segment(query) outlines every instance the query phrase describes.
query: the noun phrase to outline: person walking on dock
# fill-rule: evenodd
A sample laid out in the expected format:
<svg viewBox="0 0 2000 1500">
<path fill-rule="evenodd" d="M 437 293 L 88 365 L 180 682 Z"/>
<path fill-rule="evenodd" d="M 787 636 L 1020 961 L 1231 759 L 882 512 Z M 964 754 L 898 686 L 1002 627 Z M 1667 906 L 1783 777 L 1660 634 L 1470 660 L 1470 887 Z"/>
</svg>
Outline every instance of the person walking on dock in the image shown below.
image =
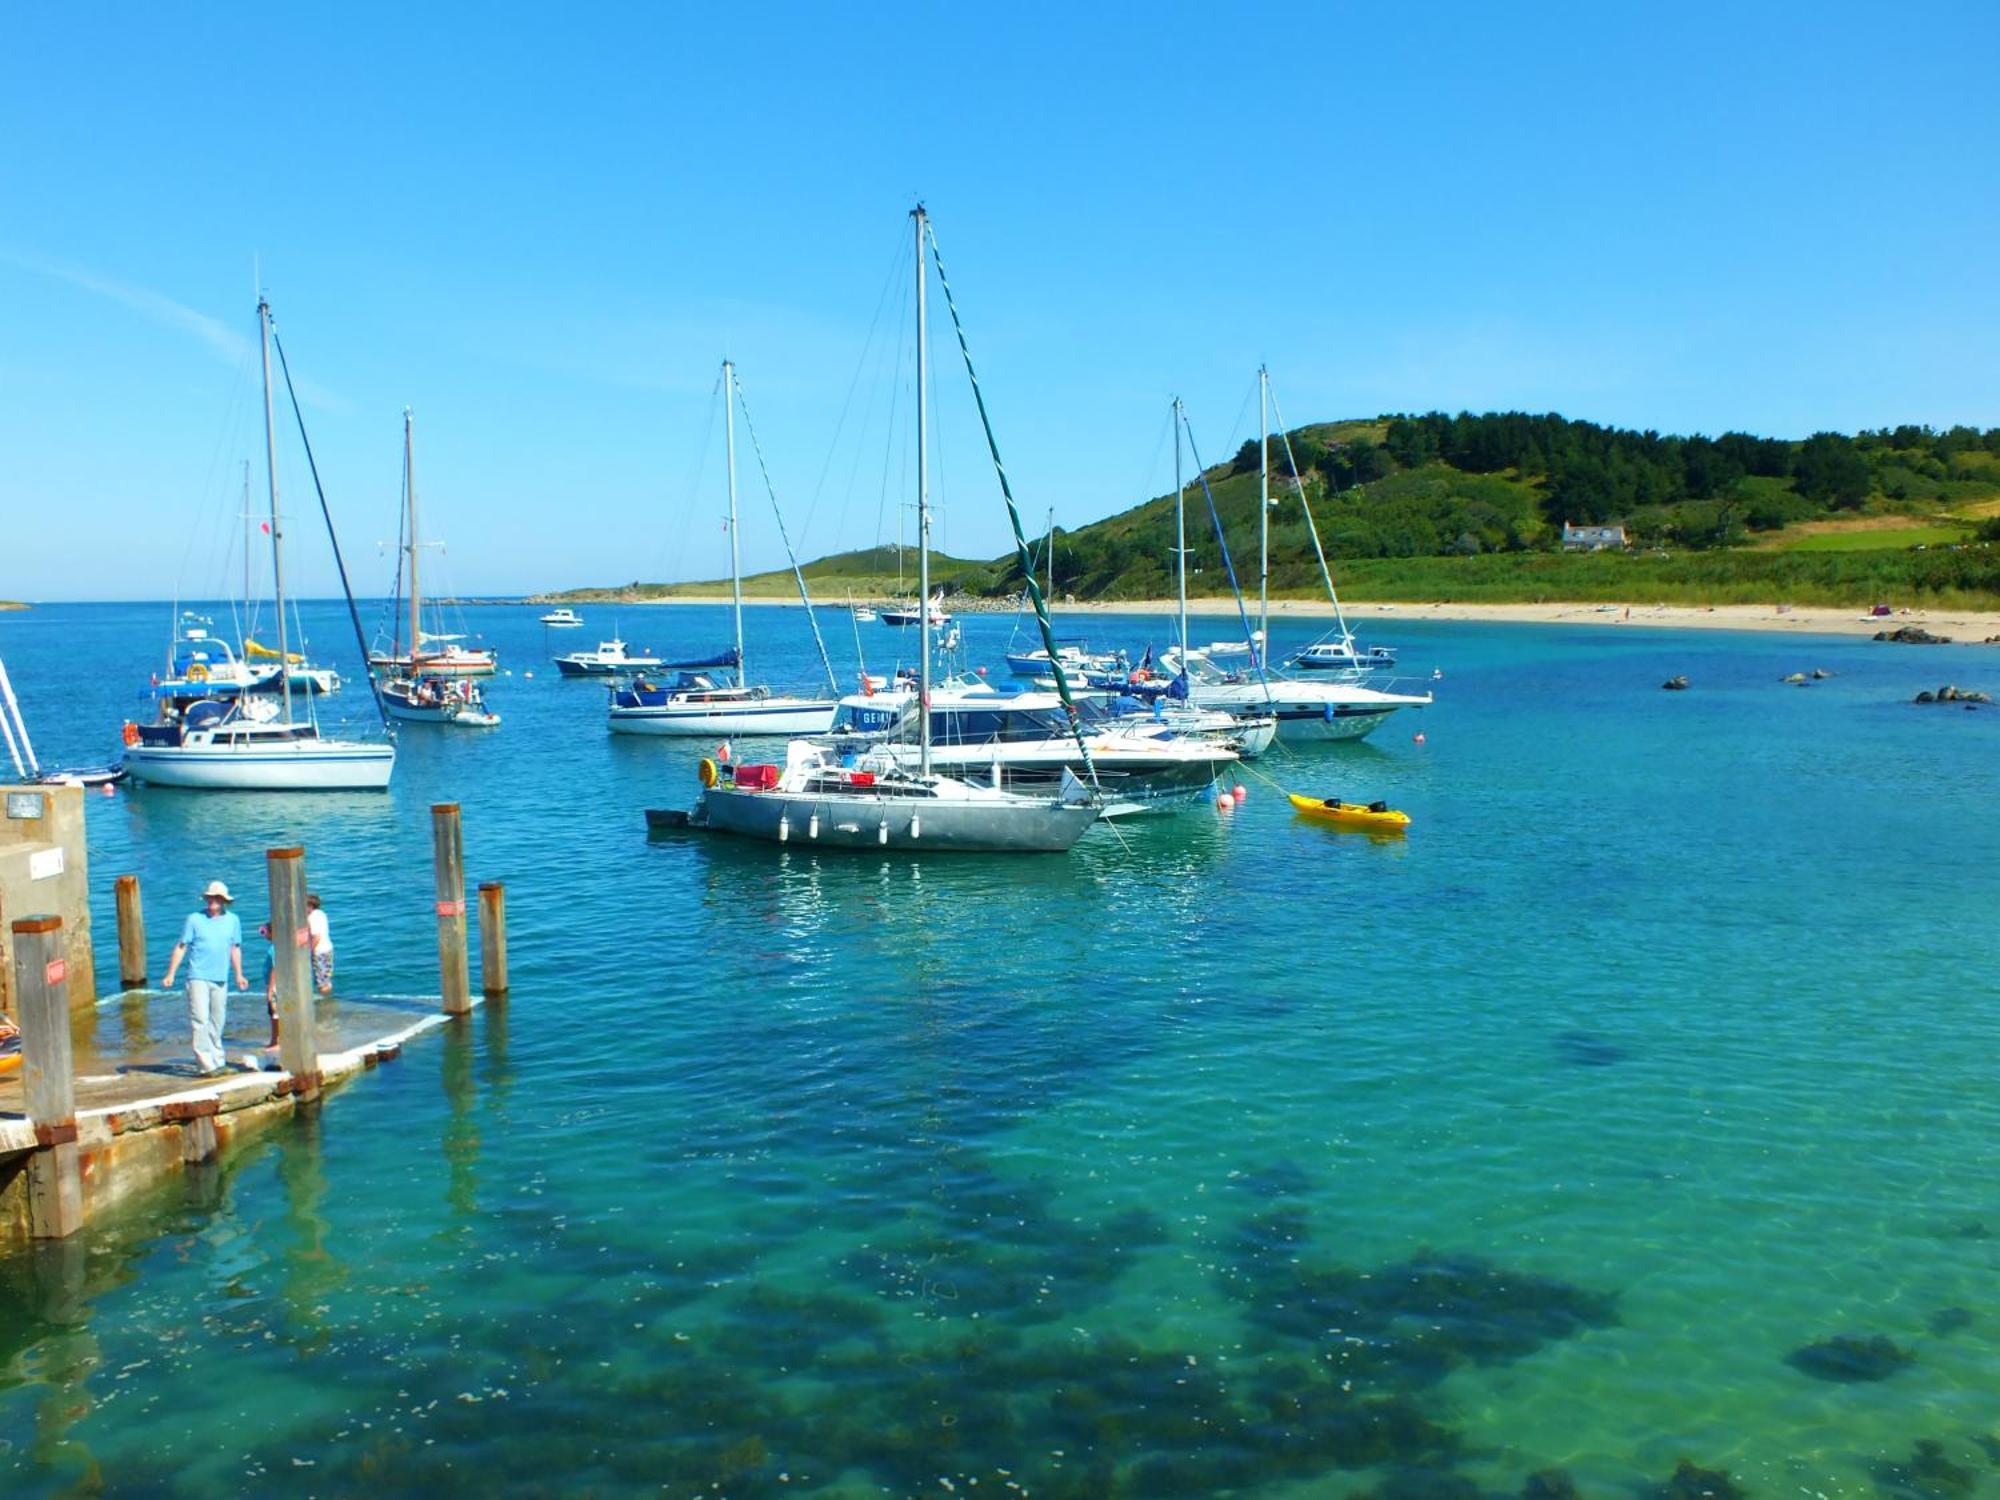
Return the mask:
<svg viewBox="0 0 2000 1500">
<path fill-rule="evenodd" d="M 188 965 L 188 996 L 194 1054 L 202 1076 L 211 1076 L 227 1070 L 222 1044 L 227 1010 L 227 983 L 232 974 L 240 991 L 249 987 L 242 965 L 242 932 L 240 920 L 229 908 L 233 899 L 223 881 L 210 881 L 203 893 L 204 910 L 189 915 L 169 959 L 162 986 L 170 990 L 184 959 Z"/>
<path fill-rule="evenodd" d="M 334 958 L 334 947 L 330 935 L 330 924 L 317 893 L 308 893 L 306 900 L 308 911 L 307 923 L 310 940 L 312 976 L 319 995 L 326 996 L 331 995 Z"/>
</svg>

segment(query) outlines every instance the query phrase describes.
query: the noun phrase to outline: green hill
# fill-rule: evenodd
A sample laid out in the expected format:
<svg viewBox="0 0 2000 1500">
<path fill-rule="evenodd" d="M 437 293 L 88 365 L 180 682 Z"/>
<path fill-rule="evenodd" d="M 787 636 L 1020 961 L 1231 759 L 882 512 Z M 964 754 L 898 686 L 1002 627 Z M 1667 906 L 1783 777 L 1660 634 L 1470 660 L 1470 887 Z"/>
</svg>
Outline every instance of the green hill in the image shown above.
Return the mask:
<svg viewBox="0 0 2000 1500">
<path fill-rule="evenodd" d="M 2000 608 L 2000 429 L 1905 427 L 1786 440 L 1736 433 L 1686 437 L 1605 427 L 1552 414 L 1438 412 L 1309 425 L 1272 441 L 1271 592 L 1278 597 L 1316 597 L 1323 588 L 1300 492 L 1304 493 L 1337 583 L 1356 600 L 1541 600 L 1942 604 Z M 1054 538 L 1055 593 L 1083 600 L 1158 599 L 1174 593 L 1174 496 L 1164 495 Z M 1246 593 L 1256 590 L 1258 447 L 1253 440 L 1205 476 Z M 819 597 L 884 597 L 914 590 L 911 568 L 898 588 L 893 549 L 877 548 L 821 559 L 804 570 Z M 1191 594 L 1227 594 L 1228 581 L 1202 485 L 1191 477 L 1186 501 Z M 933 557 L 933 579 L 949 593 L 1002 597 L 1020 590 L 1020 567 L 1011 553 L 987 562 Z M 1587 554 L 1562 550 L 1563 524 L 1623 527 L 1626 548 Z M 633 585 L 615 596 L 631 599 L 717 592 L 727 584 Z M 747 593 L 784 596 L 794 589 L 788 572 L 746 579 Z M 614 597 L 606 591 L 579 591 L 560 598 Z"/>
<path fill-rule="evenodd" d="M 914 548 L 906 547 L 900 549 L 884 546 L 831 555 L 805 564 L 803 570 L 816 601 L 835 602 L 850 595 L 858 599 L 914 596 L 918 563 Z M 586 588 L 534 596 L 533 602 L 632 602 L 729 594 L 729 579 L 664 584 L 635 582 L 620 587 Z M 1007 592 L 1001 576 L 993 564 L 953 557 L 933 551 L 930 562 L 933 586 L 954 593 L 985 595 Z M 746 598 L 796 598 L 796 583 L 789 568 L 745 576 L 742 586 Z"/>
</svg>

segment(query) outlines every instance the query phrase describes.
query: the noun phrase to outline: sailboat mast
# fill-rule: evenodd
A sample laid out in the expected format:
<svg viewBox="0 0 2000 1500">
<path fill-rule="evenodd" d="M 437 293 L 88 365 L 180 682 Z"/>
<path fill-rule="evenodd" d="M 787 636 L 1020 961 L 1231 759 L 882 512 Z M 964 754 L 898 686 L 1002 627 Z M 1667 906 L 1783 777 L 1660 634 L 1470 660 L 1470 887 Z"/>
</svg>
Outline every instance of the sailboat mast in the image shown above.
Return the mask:
<svg viewBox="0 0 2000 1500">
<path fill-rule="evenodd" d="M 1045 602 L 1052 600 L 1054 591 L 1053 548 L 1053 531 L 1054 527 L 1053 508 L 1048 511 L 1047 553 L 1046 562 L 1047 586 L 1044 592 Z"/>
<path fill-rule="evenodd" d="M 921 203 L 911 212 L 914 226 L 916 301 L 916 383 L 918 560 L 918 608 L 920 629 L 919 697 L 919 774 L 928 777 L 931 772 L 931 729 L 929 717 L 931 694 L 931 614 L 928 557 L 929 527 L 926 379 L 927 371 L 927 315 L 924 249 L 927 214 Z"/>
<path fill-rule="evenodd" d="M 244 525 L 243 552 L 243 583 L 242 602 L 244 618 L 243 633 L 248 634 L 251 598 L 251 552 L 252 542 L 250 500 L 250 461 L 246 459 L 243 463 L 243 495 L 242 518 Z"/>
<path fill-rule="evenodd" d="M 735 398 L 735 378 L 733 362 L 725 359 L 723 366 L 728 492 L 728 526 L 730 541 L 737 683 L 740 688 L 748 681 L 744 660 L 743 614 L 738 533 L 737 475 L 733 417 Z"/>
<path fill-rule="evenodd" d="M 413 417 L 411 409 L 405 407 L 405 482 L 408 532 L 406 542 L 409 590 L 409 673 L 412 680 L 417 675 L 420 651 L 420 595 L 418 577 L 417 503 L 414 485 L 413 448 Z"/>
<path fill-rule="evenodd" d="M 1187 597 L 1187 551 L 1185 529 L 1185 487 L 1182 470 L 1181 428 L 1185 418 L 1181 402 L 1177 396 L 1172 405 L 1175 447 L 1176 503 L 1178 578 L 1178 619 L 1182 670 L 1186 671 L 1189 646 Z"/>
<path fill-rule="evenodd" d="M 279 655 L 278 664 L 285 722 L 289 724 L 293 717 L 282 561 L 282 530 L 275 460 L 275 434 L 270 355 L 271 314 L 267 300 L 261 294 L 258 306 L 267 446 L 267 466 L 275 598 Z"/>
<path fill-rule="evenodd" d="M 1263 667 L 1268 637 L 1269 517 L 1270 513 L 1269 468 L 1269 391 L 1267 366 L 1259 366 L 1260 417 L 1260 558 L 1258 639 L 1253 643 L 1253 659 Z"/>
</svg>

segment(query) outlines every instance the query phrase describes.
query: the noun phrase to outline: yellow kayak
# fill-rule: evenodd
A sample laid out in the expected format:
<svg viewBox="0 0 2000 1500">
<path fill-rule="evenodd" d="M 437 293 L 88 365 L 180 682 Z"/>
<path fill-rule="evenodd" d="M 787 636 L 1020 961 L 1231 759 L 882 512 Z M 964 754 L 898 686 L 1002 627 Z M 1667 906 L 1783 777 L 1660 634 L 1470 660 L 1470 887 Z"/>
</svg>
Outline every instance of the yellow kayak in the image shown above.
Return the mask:
<svg viewBox="0 0 2000 1500">
<path fill-rule="evenodd" d="M 1333 823 L 1380 832 L 1401 832 L 1406 830 L 1411 820 L 1407 814 L 1378 803 L 1367 805 L 1342 802 L 1336 799 L 1319 799 L 1288 792 L 1289 801 L 1299 813 Z"/>
</svg>

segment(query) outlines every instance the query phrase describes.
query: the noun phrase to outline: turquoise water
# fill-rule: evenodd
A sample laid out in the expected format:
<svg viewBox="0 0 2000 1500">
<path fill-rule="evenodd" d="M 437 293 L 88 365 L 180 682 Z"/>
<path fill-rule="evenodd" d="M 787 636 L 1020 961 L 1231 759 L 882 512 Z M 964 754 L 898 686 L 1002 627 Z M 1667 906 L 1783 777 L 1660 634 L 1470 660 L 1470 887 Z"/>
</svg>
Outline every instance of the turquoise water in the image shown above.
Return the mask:
<svg viewBox="0 0 2000 1500">
<path fill-rule="evenodd" d="M 1382 843 L 1298 822 L 1264 779 L 1232 818 L 1204 808 L 1093 832 L 1068 858 L 860 858 L 643 833 L 641 808 L 689 803 L 698 746 L 607 737 L 599 687 L 556 679 L 530 609 L 470 612 L 518 670 L 490 691 L 507 724 L 493 736 L 408 733 L 389 795 L 295 800 L 126 791 L 91 805 L 94 876 L 140 873 L 160 957 L 175 914 L 211 876 L 260 893 L 264 847 L 299 840 L 334 918 L 344 990 L 434 991 L 427 804 L 461 800 L 470 877 L 508 881 L 514 996 L 227 1155 L 96 1221 L 78 1242 L 0 1258 L 0 1494 L 945 1494 L 1467 1497 L 1517 1493 L 1636 1497 L 1727 1490 L 1675 1467 L 1685 1458 L 1753 1495 L 2000 1495 L 2000 1202 L 1993 1061 L 2000 1055 L 2000 712 L 1911 707 L 1919 686 L 2000 686 L 2000 656 L 1831 640 L 1368 619 L 1437 685 L 1438 706 L 1364 744 L 1269 757 L 1257 769 L 1295 788 L 1387 799 L 1416 819 L 1408 840 Z M 165 607 L 92 606 L 0 617 L 0 643 L 47 760 L 103 758 L 164 635 Z M 722 611 L 625 611 L 634 645 L 710 650 Z M 1880 1379 L 1840 1380 L 1802 1349 L 1838 1337 L 1888 1340 L 1910 1356 Z M 779 681 L 806 681 L 799 615 L 756 611 L 750 645 Z M 1092 639 L 1141 646 L 1158 622 L 1090 620 Z M 973 619 L 973 654 L 996 662 L 1010 622 Z M 557 649 L 592 644 L 611 612 L 597 608 Z M 863 637 L 880 671 L 898 637 L 876 624 Z M 307 621 L 344 664 L 334 612 Z M 1817 665 L 1837 674 L 1802 691 L 1777 679 Z M 829 612 L 830 644 L 851 667 L 852 632 Z M 101 968 L 112 960 L 109 899 L 97 911 Z"/>
</svg>

